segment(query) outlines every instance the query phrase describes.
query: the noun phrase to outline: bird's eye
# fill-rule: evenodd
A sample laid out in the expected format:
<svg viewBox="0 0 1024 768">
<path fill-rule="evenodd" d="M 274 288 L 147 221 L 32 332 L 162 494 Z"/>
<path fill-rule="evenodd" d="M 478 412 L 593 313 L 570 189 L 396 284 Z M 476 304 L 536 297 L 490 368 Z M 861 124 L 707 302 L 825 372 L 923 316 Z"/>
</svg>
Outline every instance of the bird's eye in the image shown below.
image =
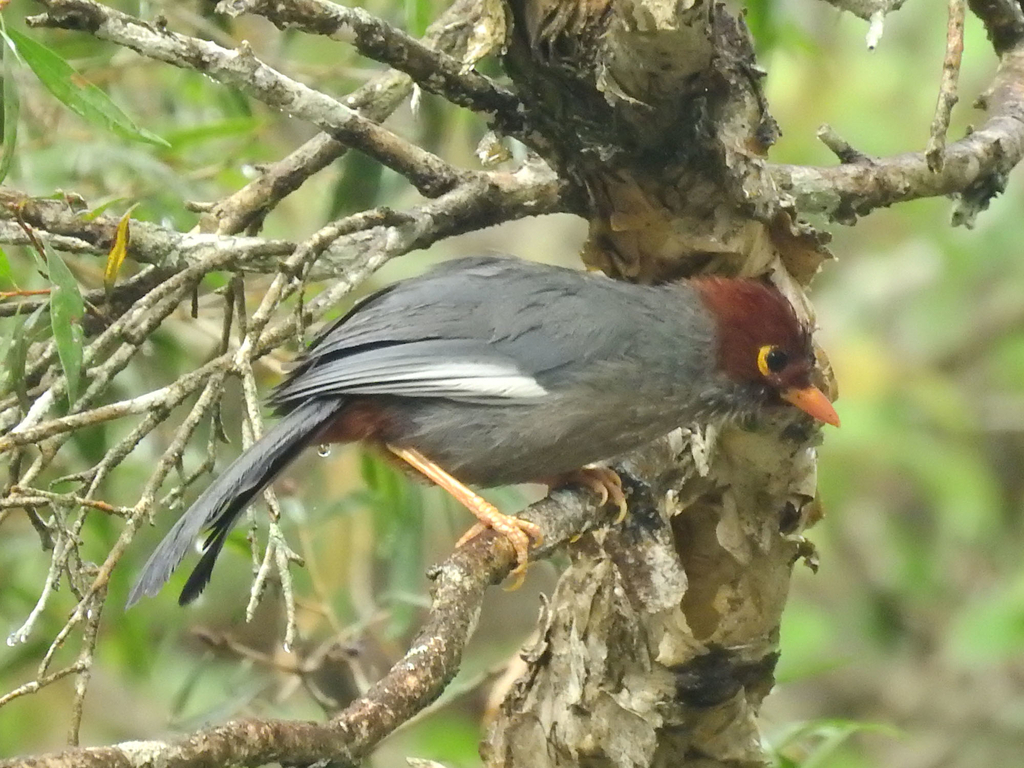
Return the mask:
<svg viewBox="0 0 1024 768">
<path fill-rule="evenodd" d="M 780 373 L 785 368 L 789 361 L 788 355 L 776 346 L 772 345 L 765 345 L 760 348 L 758 354 L 758 368 L 763 376 Z"/>
</svg>

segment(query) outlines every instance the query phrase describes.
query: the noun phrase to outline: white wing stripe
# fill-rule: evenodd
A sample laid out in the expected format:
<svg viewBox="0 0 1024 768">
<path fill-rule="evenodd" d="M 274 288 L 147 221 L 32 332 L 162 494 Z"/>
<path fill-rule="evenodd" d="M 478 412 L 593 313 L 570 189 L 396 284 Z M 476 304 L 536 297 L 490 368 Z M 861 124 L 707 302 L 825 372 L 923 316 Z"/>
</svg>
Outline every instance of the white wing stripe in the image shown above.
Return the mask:
<svg viewBox="0 0 1024 768">
<path fill-rule="evenodd" d="M 495 376 L 427 381 L 418 384 L 395 382 L 390 381 L 351 387 L 345 390 L 354 394 L 379 392 L 391 394 L 426 395 L 435 392 L 439 395 L 462 394 L 514 399 L 519 398 L 537 398 L 547 394 L 547 390 L 529 376 Z"/>
<path fill-rule="evenodd" d="M 380 363 L 372 366 L 359 366 L 355 355 L 335 361 L 307 373 L 287 385 L 285 391 L 287 399 L 326 392 L 359 394 L 382 393 L 427 396 L 451 396 L 466 395 L 478 397 L 514 398 L 537 398 L 548 394 L 546 389 L 532 377 L 517 370 L 514 365 L 476 361 L 462 362 L 458 361 L 426 362 L 421 358 L 417 360 L 373 361 Z"/>
</svg>

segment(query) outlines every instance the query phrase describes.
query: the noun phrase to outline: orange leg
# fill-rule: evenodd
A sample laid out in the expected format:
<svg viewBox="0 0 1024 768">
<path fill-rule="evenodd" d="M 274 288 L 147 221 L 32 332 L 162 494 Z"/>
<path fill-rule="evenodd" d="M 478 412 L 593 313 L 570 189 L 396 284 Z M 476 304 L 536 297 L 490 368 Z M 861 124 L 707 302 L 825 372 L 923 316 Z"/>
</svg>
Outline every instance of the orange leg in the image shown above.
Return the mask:
<svg viewBox="0 0 1024 768">
<path fill-rule="evenodd" d="M 619 513 L 614 524 L 620 524 L 625 518 L 628 512 L 628 508 L 620 476 L 610 468 L 602 466 L 587 466 L 561 476 L 548 483 L 552 487 L 558 487 L 563 485 L 578 484 L 588 488 L 599 495 L 599 502 L 602 506 L 611 501 L 618 507 Z"/>
<path fill-rule="evenodd" d="M 480 533 L 486 528 L 490 528 L 507 538 L 515 551 L 517 565 L 513 575 L 521 579 L 528 561 L 531 538 L 539 544 L 542 539 L 541 529 L 534 523 L 501 513 L 497 508 L 417 451 L 388 445 L 388 450 L 406 462 L 449 493 L 472 512 L 480 522 L 472 527 L 459 541 L 456 546 L 460 546 Z"/>
</svg>

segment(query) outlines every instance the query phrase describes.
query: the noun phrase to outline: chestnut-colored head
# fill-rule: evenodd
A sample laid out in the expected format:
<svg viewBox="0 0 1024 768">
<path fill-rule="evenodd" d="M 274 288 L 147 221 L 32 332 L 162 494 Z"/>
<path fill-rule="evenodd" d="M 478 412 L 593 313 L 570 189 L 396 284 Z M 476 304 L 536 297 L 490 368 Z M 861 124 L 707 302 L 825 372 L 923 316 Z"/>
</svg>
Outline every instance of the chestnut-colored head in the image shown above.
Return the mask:
<svg viewBox="0 0 1024 768">
<path fill-rule="evenodd" d="M 820 421 L 839 426 L 839 418 L 828 399 L 811 381 L 815 358 L 809 330 L 801 323 L 788 300 L 774 287 L 756 280 L 704 277 L 692 281 L 718 325 L 718 363 L 720 370 L 736 382 L 752 385 L 794 405 Z"/>
</svg>

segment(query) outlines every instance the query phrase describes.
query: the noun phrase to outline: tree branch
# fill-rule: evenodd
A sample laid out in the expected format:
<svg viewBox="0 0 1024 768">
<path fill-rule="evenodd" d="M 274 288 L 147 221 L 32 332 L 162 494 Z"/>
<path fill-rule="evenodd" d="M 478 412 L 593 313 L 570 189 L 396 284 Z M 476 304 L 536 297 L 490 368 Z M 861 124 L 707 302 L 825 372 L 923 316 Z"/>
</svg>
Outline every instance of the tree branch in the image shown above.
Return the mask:
<svg viewBox="0 0 1024 768">
<path fill-rule="evenodd" d="M 26 19 L 30 26 L 85 30 L 96 37 L 132 49 L 141 55 L 185 69 L 192 69 L 234 87 L 284 114 L 309 121 L 343 143 L 359 150 L 405 177 L 426 197 L 436 197 L 454 187 L 460 179 L 460 172 L 435 155 L 408 142 L 330 97 L 289 78 L 258 60 L 245 42 L 234 52 L 206 40 L 180 34 L 152 25 L 91 0 L 43 0 L 48 12 Z"/>
<path fill-rule="evenodd" d="M 203 262 L 218 252 L 230 259 L 238 259 L 238 265 L 256 272 L 271 272 L 276 270 L 278 261 L 295 249 L 293 241 L 208 234 L 193 232 L 183 233 L 149 222 L 132 220 L 128 256 L 137 263 L 156 265 L 176 272 Z M 0 221 L 22 221 L 45 238 L 59 238 L 54 245 L 75 244 L 74 252 L 95 254 L 104 258 L 113 244 L 119 219 L 113 216 L 102 216 L 92 219 L 85 215 L 85 211 L 71 205 L 66 200 L 32 197 L 8 186 L 0 189 Z M 26 244 L 27 236 L 17 226 L 0 227 L 0 243 Z"/>
<path fill-rule="evenodd" d="M 177 741 L 128 742 L 113 746 L 73 749 L 58 753 L 0 761 L 0 768 L 135 768 L 142 763 L 170 768 L 186 768 L 222 764 L 256 766 L 271 762 L 306 765 L 325 760 L 352 766 L 371 751 L 376 744 L 438 697 L 457 672 L 465 646 L 473 632 L 487 587 L 501 582 L 512 570 L 515 555 L 508 541 L 488 530 L 455 552 L 449 559 L 431 571 L 433 604 L 425 623 L 403 658 L 370 690 L 327 723 L 249 719 L 197 731 Z M 545 558 L 572 539 L 593 528 L 598 515 L 593 493 L 560 490 L 524 511 L 521 516 L 542 526 L 545 542 L 535 550 L 533 560 Z M 71 673 L 63 670 L 52 678 Z"/>
<path fill-rule="evenodd" d="M 1024 157 L 1024 45 L 1019 44 L 1004 53 L 989 93 L 983 100 L 991 112 L 988 120 L 978 129 L 965 138 L 946 146 L 943 167 L 937 171 L 930 169 L 926 152 L 910 153 L 829 167 L 769 165 L 768 170 L 782 194 L 802 213 L 821 213 L 843 223 L 849 223 L 877 208 L 915 199 L 953 194 L 965 195 L 973 201 L 971 212 L 963 214 L 955 223 L 971 224 L 974 214 L 986 207 L 989 199 L 1003 189 L 1006 174 Z"/>
<path fill-rule="evenodd" d="M 280 29 L 297 28 L 309 33 L 345 40 L 343 30 L 348 28 L 354 37 L 354 45 L 360 54 L 406 73 L 423 89 L 474 111 L 494 115 L 493 125 L 508 135 L 521 135 L 524 129 L 521 102 L 514 93 L 473 70 L 457 59 L 421 43 L 366 11 L 320 0 L 296 0 L 287 4 L 269 0 L 230 0 L 220 3 L 219 8 L 230 15 L 252 13 L 265 17 Z"/>
<path fill-rule="evenodd" d="M 217 231 L 226 234 L 257 230 L 266 214 L 282 199 L 297 189 L 309 178 L 346 153 L 348 147 L 325 133 L 313 138 L 284 158 L 263 168 L 260 177 L 207 209 L 217 222 Z M 486 5 L 473 0 L 455 0 L 428 29 L 424 39 L 426 45 L 445 52 L 470 65 L 494 47 L 502 43 L 504 36 L 504 18 L 500 19 L 501 29 L 495 30 L 497 21 L 486 17 Z M 411 91 L 412 81 L 408 75 L 393 70 L 373 79 L 344 99 L 344 105 L 379 123 L 392 113 Z"/>
<path fill-rule="evenodd" d="M 1018 45 L 1024 37 L 1024 15 L 1019 0 L 968 0 L 968 4 L 972 12 L 980 18 L 985 25 L 988 36 L 994 47 L 997 54 L 1001 55 L 1008 50 Z"/>
<path fill-rule="evenodd" d="M 946 53 L 944 59 L 938 99 L 925 155 L 930 169 L 935 172 L 941 171 L 944 161 L 944 150 L 953 106 L 958 102 L 957 88 L 964 45 L 963 41 L 965 17 L 965 9 L 964 0 L 948 0 L 948 20 Z"/>
</svg>

